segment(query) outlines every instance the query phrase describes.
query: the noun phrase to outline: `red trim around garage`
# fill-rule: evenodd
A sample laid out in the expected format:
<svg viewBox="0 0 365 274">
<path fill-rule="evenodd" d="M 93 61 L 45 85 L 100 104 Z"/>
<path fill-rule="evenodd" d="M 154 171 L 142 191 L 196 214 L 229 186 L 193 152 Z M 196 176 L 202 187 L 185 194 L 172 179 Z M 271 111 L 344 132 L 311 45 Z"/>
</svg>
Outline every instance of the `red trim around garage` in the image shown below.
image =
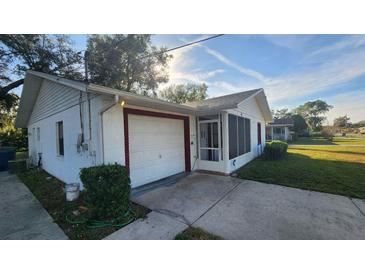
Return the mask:
<svg viewBox="0 0 365 274">
<path fill-rule="evenodd" d="M 172 114 L 149 111 L 137 109 L 128 108 L 124 108 L 124 133 L 125 155 L 125 165 L 129 174 L 130 170 L 129 149 L 129 137 L 128 116 L 129 114 L 145 116 L 149 116 L 156 117 L 174 119 L 183 120 L 184 124 L 184 141 L 185 163 L 185 172 L 191 172 L 190 151 L 190 124 L 188 116 L 184 116 Z"/>
</svg>

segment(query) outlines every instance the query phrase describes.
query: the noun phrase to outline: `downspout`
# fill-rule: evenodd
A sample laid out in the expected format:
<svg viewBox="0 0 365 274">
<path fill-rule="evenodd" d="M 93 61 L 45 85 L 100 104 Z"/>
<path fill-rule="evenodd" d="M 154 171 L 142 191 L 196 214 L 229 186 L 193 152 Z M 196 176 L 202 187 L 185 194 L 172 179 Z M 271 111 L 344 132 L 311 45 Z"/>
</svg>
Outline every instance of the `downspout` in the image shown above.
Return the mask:
<svg viewBox="0 0 365 274">
<path fill-rule="evenodd" d="M 91 117 L 91 105 L 90 92 L 88 92 L 89 77 L 88 68 L 89 56 L 89 52 L 86 50 L 84 54 L 84 58 L 85 74 L 85 83 L 87 84 L 86 88 L 88 107 L 88 119 L 89 135 L 89 139 L 91 142 L 92 138 L 92 134 Z"/>
<path fill-rule="evenodd" d="M 113 107 L 118 104 L 119 100 L 119 95 L 115 95 L 114 98 L 114 102 L 104 108 L 99 112 L 100 116 L 101 126 L 101 139 L 102 157 L 102 161 L 104 164 L 105 159 L 104 150 L 104 133 L 103 118 L 103 114 L 107 111 Z"/>
<path fill-rule="evenodd" d="M 81 145 L 83 144 L 84 140 L 84 132 L 83 117 L 82 110 L 83 112 L 82 105 L 82 100 L 83 94 L 82 96 L 82 91 L 80 91 L 79 100 L 79 111 L 80 121 L 81 137 Z"/>
<path fill-rule="evenodd" d="M 92 133 L 91 118 L 91 105 L 90 92 L 87 92 L 88 109 L 88 116 L 89 120 L 88 118 L 89 134 L 89 139 L 91 142 L 92 138 Z"/>
</svg>

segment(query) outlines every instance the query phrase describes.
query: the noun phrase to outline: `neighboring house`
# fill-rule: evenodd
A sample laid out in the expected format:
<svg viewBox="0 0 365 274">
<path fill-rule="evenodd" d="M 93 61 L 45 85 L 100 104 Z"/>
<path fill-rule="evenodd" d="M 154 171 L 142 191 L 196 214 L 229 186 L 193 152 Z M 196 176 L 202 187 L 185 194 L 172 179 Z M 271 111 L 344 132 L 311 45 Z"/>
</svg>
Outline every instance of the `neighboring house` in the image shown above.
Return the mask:
<svg viewBox="0 0 365 274">
<path fill-rule="evenodd" d="M 247 163 L 262 153 L 265 142 L 265 124 L 273 120 L 263 89 L 252 90 L 183 105 L 176 104 L 131 93 L 92 84 L 70 80 L 33 71 L 27 71 L 16 122 L 17 127 L 28 128 L 30 159 L 35 165 L 42 156 L 42 167 L 48 172 L 66 183 L 79 182 L 79 168 L 115 162 L 126 166 L 130 175 L 132 187 L 136 187 L 176 174 L 193 170 L 203 170 L 229 174 Z"/>
<path fill-rule="evenodd" d="M 273 122 L 267 124 L 266 129 L 266 139 L 271 141 L 272 140 L 277 140 L 288 141 L 292 140 L 292 132 L 290 131 L 290 127 L 293 127 L 293 119 L 289 118 L 283 118 L 281 119 L 276 119 L 275 118 Z"/>
</svg>

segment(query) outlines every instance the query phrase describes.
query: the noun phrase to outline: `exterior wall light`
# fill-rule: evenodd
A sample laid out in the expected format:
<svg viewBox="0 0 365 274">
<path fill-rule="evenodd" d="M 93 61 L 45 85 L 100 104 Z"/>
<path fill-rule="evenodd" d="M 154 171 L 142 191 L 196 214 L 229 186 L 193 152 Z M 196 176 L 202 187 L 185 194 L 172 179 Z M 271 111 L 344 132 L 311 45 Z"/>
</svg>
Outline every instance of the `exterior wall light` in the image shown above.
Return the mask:
<svg viewBox="0 0 365 274">
<path fill-rule="evenodd" d="M 120 106 L 123 107 L 124 107 L 125 103 L 125 101 L 123 100 L 120 102 Z"/>
</svg>

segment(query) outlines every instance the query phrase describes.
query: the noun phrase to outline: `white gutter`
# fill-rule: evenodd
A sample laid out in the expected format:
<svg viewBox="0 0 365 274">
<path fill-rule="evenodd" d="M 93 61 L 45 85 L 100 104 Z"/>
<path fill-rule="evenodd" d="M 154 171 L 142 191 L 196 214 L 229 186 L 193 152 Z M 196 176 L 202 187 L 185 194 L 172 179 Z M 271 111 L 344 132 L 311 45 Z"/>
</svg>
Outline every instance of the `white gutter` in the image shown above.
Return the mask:
<svg viewBox="0 0 365 274">
<path fill-rule="evenodd" d="M 105 160 L 104 149 L 104 133 L 103 118 L 103 114 L 110 109 L 119 103 L 119 97 L 120 96 L 116 95 L 114 97 L 114 102 L 107 106 L 102 109 L 99 113 L 100 117 L 101 131 L 101 140 L 102 158 L 102 159 L 103 164 Z"/>
</svg>

